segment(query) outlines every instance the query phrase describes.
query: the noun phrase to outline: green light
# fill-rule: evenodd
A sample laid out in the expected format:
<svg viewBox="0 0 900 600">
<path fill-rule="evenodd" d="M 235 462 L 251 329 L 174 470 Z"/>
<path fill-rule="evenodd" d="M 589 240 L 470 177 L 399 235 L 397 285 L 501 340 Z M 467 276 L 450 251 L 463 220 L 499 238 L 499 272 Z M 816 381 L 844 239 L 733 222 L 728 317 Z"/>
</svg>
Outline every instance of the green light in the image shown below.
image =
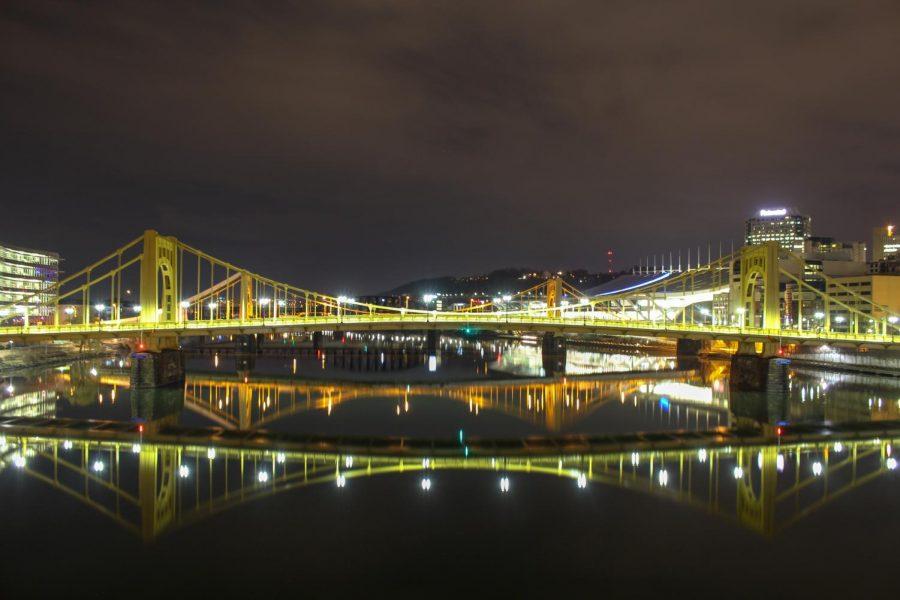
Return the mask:
<svg viewBox="0 0 900 600">
<path fill-rule="evenodd" d="M 460 429 L 458 432 L 459 443 L 462 444 L 464 439 L 464 433 L 463 429 Z"/>
</svg>

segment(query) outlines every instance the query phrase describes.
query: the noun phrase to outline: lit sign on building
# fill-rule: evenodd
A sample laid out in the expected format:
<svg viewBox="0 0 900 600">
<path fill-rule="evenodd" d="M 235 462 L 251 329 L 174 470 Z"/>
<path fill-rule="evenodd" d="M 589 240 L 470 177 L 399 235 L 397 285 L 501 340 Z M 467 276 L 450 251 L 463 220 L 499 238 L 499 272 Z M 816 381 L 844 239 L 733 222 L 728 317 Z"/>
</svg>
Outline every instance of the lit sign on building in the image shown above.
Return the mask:
<svg viewBox="0 0 900 600">
<path fill-rule="evenodd" d="M 778 209 L 763 209 L 759 211 L 760 218 L 761 217 L 786 216 L 787 210 L 783 208 Z"/>
</svg>

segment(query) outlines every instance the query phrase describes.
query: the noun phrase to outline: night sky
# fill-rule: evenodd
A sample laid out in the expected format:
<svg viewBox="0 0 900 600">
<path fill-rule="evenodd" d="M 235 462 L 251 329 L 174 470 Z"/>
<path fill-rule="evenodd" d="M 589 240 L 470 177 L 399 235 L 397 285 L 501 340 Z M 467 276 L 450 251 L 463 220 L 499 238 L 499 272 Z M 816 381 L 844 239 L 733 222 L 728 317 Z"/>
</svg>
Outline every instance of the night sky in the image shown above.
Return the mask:
<svg viewBox="0 0 900 600">
<path fill-rule="evenodd" d="M 613 247 L 621 269 L 648 253 L 742 238 L 743 219 L 762 207 L 792 206 L 813 216 L 813 233 L 869 241 L 871 228 L 896 217 L 900 190 L 900 3 L 893 1 L 636 2 L 632 1 L 279 2 L 253 9 L 248 2 L 50 2 L 5 0 L 0 9 L 0 241 L 60 251 L 70 271 L 152 227 L 232 262 L 294 284 L 334 292 L 365 293 L 426 276 L 480 272 L 506 266 L 605 269 L 605 250 Z"/>
</svg>

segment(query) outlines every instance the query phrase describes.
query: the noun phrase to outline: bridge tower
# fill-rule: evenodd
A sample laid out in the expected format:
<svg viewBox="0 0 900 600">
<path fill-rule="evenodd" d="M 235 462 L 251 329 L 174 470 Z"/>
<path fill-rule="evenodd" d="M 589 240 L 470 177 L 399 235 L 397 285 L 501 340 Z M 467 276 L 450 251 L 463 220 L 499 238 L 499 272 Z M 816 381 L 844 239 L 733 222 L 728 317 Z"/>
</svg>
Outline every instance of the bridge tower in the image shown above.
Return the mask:
<svg viewBox="0 0 900 600">
<path fill-rule="evenodd" d="M 741 319 L 741 325 L 747 327 L 759 327 L 771 330 L 781 328 L 778 255 L 778 242 L 768 242 L 760 245 L 746 246 L 740 252 L 740 283 L 738 312 Z M 761 322 L 757 324 L 757 315 L 761 316 Z M 757 302 L 758 295 L 761 301 Z"/>
<path fill-rule="evenodd" d="M 132 354 L 131 389 L 158 387 L 184 381 L 184 361 L 177 335 L 160 331 L 152 331 L 155 325 L 175 323 L 181 320 L 179 280 L 179 247 L 176 238 L 169 236 L 161 236 L 154 230 L 145 230 L 143 238 L 143 250 L 140 269 L 140 322 L 152 332 L 140 339 L 138 346 L 139 351 Z"/>
<path fill-rule="evenodd" d="M 153 230 L 148 230 L 144 232 L 143 253 L 141 260 L 140 299 L 141 308 L 140 319 L 143 324 L 170 323 L 179 321 L 181 313 L 179 309 L 179 256 L 177 239 L 170 236 L 162 236 Z"/>
<path fill-rule="evenodd" d="M 563 282 L 561 278 L 554 276 L 549 279 L 546 284 L 547 314 L 548 317 L 559 317 L 560 315 L 558 310 L 556 310 L 560 305 L 563 292 Z"/>
</svg>

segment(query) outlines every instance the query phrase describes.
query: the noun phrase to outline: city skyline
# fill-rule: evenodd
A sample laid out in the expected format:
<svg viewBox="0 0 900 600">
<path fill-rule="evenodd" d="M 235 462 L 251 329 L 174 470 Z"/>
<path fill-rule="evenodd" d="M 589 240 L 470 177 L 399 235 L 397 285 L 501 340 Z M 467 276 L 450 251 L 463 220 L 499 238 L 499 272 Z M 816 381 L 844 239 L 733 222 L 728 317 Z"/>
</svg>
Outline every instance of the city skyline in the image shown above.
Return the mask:
<svg viewBox="0 0 900 600">
<path fill-rule="evenodd" d="M 606 270 L 606 249 L 614 249 L 618 270 L 651 253 L 740 238 L 744 218 L 760 208 L 787 205 L 813 216 L 813 229 L 839 239 L 869 241 L 871 229 L 893 218 L 900 181 L 890 159 L 897 151 L 900 121 L 894 109 L 900 90 L 891 59 L 900 49 L 891 24 L 898 15 L 896 6 L 869 2 L 865 11 L 843 6 L 754 4 L 752 15 L 728 8 L 660 8 L 650 17 L 619 7 L 580 6 L 573 12 L 524 3 L 516 13 L 478 3 L 400 12 L 360 3 L 340 7 L 317 3 L 266 10 L 240 7 L 192 8 L 173 21 L 169 8 L 135 3 L 70 7 L 36 3 L 10 3 L 0 15 L 3 64 L 0 127 L 4 140 L 0 184 L 4 204 L 36 208 L 2 235 L 5 243 L 56 250 L 72 265 L 79 265 L 151 226 L 277 278 L 319 289 L 376 290 L 416 278 L 475 272 L 516 265 Z M 708 26 L 699 31 L 692 25 L 701 14 Z"/>
</svg>

